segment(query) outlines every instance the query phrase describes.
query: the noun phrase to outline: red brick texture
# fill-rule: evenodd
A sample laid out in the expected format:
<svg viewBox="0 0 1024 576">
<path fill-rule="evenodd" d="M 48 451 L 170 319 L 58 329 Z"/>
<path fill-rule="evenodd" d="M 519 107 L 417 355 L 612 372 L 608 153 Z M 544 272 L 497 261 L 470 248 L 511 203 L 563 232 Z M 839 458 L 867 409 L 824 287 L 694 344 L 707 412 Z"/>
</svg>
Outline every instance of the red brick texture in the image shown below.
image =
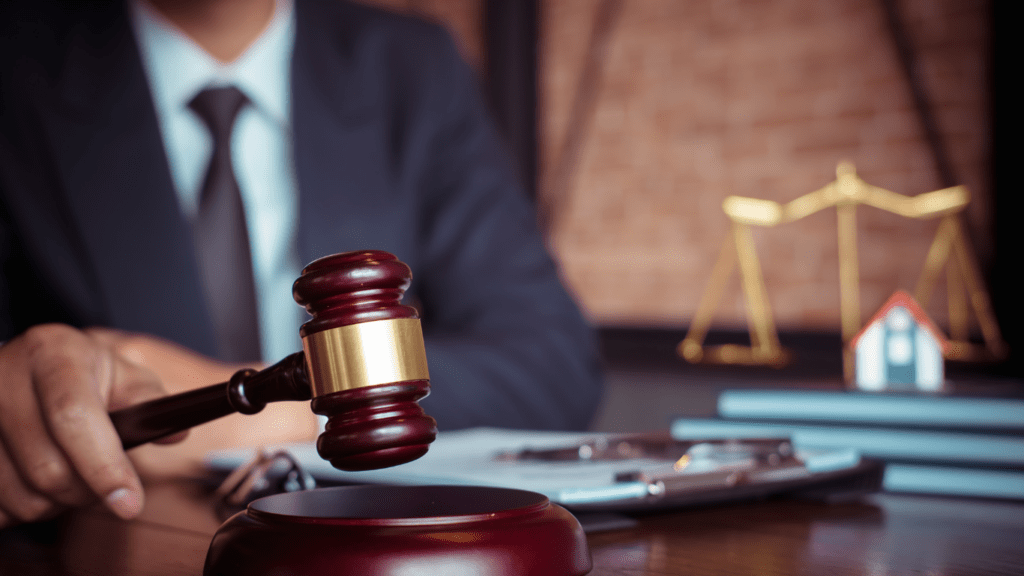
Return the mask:
<svg viewBox="0 0 1024 576">
<path fill-rule="evenodd" d="M 685 326 L 691 320 L 729 225 L 720 204 L 730 194 L 786 202 L 833 181 L 837 162 L 850 159 L 867 182 L 910 196 L 942 187 L 880 2 L 867 0 L 717 0 L 713 2 L 625 1 L 610 40 L 596 107 L 564 204 L 551 238 L 567 280 L 595 322 L 611 324 Z M 974 195 L 967 219 L 983 261 L 991 251 L 989 240 L 987 6 L 984 1 L 896 0 L 955 173 Z M 839 328 L 839 305 L 835 213 L 833 209 L 782 227 L 754 231 L 774 315 L 780 328 Z M 552 170 L 562 139 L 599 0 L 563 0 L 543 3 L 542 92 L 542 169 Z M 862 312 L 865 319 L 897 288 L 913 290 L 938 221 L 910 221 L 870 208 L 858 209 Z M 746 317 L 736 278 L 716 315 L 716 326 L 744 326 Z M 928 311 L 944 319 L 940 297 Z"/>
<path fill-rule="evenodd" d="M 866 182 L 910 196 L 942 187 L 939 172 L 926 139 L 888 26 L 882 0 L 716 0 L 708 3 L 671 0 L 618 0 L 622 4 L 610 34 L 594 105 L 573 170 L 562 190 L 541 190 L 564 198 L 549 239 L 565 278 L 592 319 L 603 324 L 686 326 L 693 316 L 729 225 L 720 204 L 730 194 L 787 202 L 833 181 L 837 162 L 850 159 Z M 966 219 L 982 263 L 991 255 L 989 157 L 988 0 L 895 0 L 954 172 L 974 195 Z M 829 210 L 781 227 L 755 230 L 755 239 L 778 327 L 839 330 L 839 305 L 835 210 Z M 552 0 L 541 2 L 540 93 L 541 180 L 550 175 L 559 159 L 598 7 L 603 0 Z M 858 209 L 862 318 L 867 318 L 897 289 L 913 290 L 938 221 L 911 221 L 871 208 Z M 376 0 L 377 4 L 421 13 L 445 22 L 455 33 L 469 62 L 482 66 L 481 3 L 477 0 Z M 718 327 L 743 327 L 746 317 L 736 275 L 714 319 Z M 945 316 L 941 290 L 927 310 L 942 324 Z"/>
</svg>

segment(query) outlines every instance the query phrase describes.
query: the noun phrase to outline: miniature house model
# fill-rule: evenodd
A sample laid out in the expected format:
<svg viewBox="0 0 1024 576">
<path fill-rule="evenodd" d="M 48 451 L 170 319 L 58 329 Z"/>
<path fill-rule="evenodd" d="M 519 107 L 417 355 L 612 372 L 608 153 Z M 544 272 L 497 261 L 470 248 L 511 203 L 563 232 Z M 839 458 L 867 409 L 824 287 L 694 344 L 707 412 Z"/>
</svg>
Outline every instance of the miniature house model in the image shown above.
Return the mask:
<svg viewBox="0 0 1024 576">
<path fill-rule="evenodd" d="M 855 355 L 855 386 L 864 391 L 903 390 L 938 391 L 942 388 L 944 380 L 944 351 L 949 345 L 943 334 L 936 327 L 913 298 L 907 292 L 897 291 L 853 338 L 849 344 Z"/>
</svg>

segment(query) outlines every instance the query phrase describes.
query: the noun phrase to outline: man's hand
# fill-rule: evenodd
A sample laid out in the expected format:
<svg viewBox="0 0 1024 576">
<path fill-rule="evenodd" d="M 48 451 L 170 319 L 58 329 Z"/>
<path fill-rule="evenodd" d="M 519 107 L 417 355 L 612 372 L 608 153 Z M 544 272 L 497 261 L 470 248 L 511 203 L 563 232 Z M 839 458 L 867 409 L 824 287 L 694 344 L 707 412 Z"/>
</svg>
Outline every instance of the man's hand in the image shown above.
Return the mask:
<svg viewBox="0 0 1024 576">
<path fill-rule="evenodd" d="M 107 413 L 165 395 L 228 381 L 234 372 L 246 366 L 226 364 L 157 337 L 102 328 L 80 330 L 64 325 L 38 325 L 0 347 L 0 527 L 50 517 L 65 508 L 101 500 L 121 518 L 132 518 L 142 509 L 143 495 L 139 474 L 149 478 L 189 476 L 200 468 L 203 456 L 210 450 L 312 440 L 317 434 L 317 424 L 307 402 L 276 402 L 254 416 L 232 415 L 200 426 L 186 436 L 185 432 L 155 442 L 174 446 L 142 445 L 126 456 Z"/>
<path fill-rule="evenodd" d="M 164 387 L 154 372 L 129 359 L 117 350 L 116 339 L 110 333 L 83 331 L 63 325 L 52 324 L 36 326 L 0 347 L 0 527 L 50 517 L 66 507 L 80 505 L 101 499 L 109 509 L 122 518 L 132 518 L 142 510 L 143 492 L 139 477 L 124 451 L 108 416 L 109 411 L 164 395 Z"/>
<path fill-rule="evenodd" d="M 258 414 L 252 415 L 233 414 L 193 428 L 185 441 L 171 446 L 142 445 L 131 450 L 128 455 L 143 479 L 192 477 L 202 472 L 203 459 L 209 451 L 314 440 L 319 427 L 308 402 L 280 402 L 270 404 Z M 124 358 L 155 373 L 169 393 L 173 394 L 212 384 L 227 382 L 236 371 L 245 368 L 262 368 L 255 365 L 230 364 L 209 358 L 179 345 L 148 335 L 97 328 L 89 329 L 90 335 L 105 341 Z"/>
</svg>

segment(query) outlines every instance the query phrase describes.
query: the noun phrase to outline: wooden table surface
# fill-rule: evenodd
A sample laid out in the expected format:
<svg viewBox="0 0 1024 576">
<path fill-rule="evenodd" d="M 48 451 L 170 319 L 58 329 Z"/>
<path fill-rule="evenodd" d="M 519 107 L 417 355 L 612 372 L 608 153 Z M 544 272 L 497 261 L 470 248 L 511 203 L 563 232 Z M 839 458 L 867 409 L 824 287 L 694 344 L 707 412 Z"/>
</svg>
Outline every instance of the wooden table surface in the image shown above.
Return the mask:
<svg viewBox="0 0 1024 576">
<path fill-rule="evenodd" d="M 634 527 L 590 534 L 588 538 L 594 561 L 593 575 L 734 575 L 857 574 L 872 575 L 913 574 L 943 576 L 966 574 L 1024 574 L 1024 503 L 879 494 L 844 503 L 773 500 L 676 511 L 641 517 Z M 149 486 L 147 507 L 141 519 L 126 523 L 98 508 L 80 510 L 50 523 L 0 530 L 0 575 L 200 576 L 208 544 L 219 523 L 208 495 L 196 484 L 177 482 Z"/>
</svg>

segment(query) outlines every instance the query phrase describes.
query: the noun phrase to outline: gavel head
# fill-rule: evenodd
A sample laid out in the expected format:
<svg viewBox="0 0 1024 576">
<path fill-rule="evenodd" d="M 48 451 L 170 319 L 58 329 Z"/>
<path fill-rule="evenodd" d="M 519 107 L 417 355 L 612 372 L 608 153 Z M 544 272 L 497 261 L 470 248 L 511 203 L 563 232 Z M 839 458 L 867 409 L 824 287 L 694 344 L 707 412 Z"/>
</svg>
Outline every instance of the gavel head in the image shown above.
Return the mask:
<svg viewBox="0 0 1024 576">
<path fill-rule="evenodd" d="M 312 411 L 328 418 L 326 429 L 317 440 L 318 453 L 336 468 L 344 470 L 363 470 L 388 467 L 411 461 L 424 455 L 436 435 L 436 423 L 417 403 L 429 393 L 429 380 L 423 339 L 417 310 L 399 303 L 411 280 L 411 269 L 391 254 L 383 251 L 364 251 L 338 254 L 318 259 L 307 266 L 293 286 L 293 297 L 313 316 L 300 330 L 313 396 Z"/>
</svg>

